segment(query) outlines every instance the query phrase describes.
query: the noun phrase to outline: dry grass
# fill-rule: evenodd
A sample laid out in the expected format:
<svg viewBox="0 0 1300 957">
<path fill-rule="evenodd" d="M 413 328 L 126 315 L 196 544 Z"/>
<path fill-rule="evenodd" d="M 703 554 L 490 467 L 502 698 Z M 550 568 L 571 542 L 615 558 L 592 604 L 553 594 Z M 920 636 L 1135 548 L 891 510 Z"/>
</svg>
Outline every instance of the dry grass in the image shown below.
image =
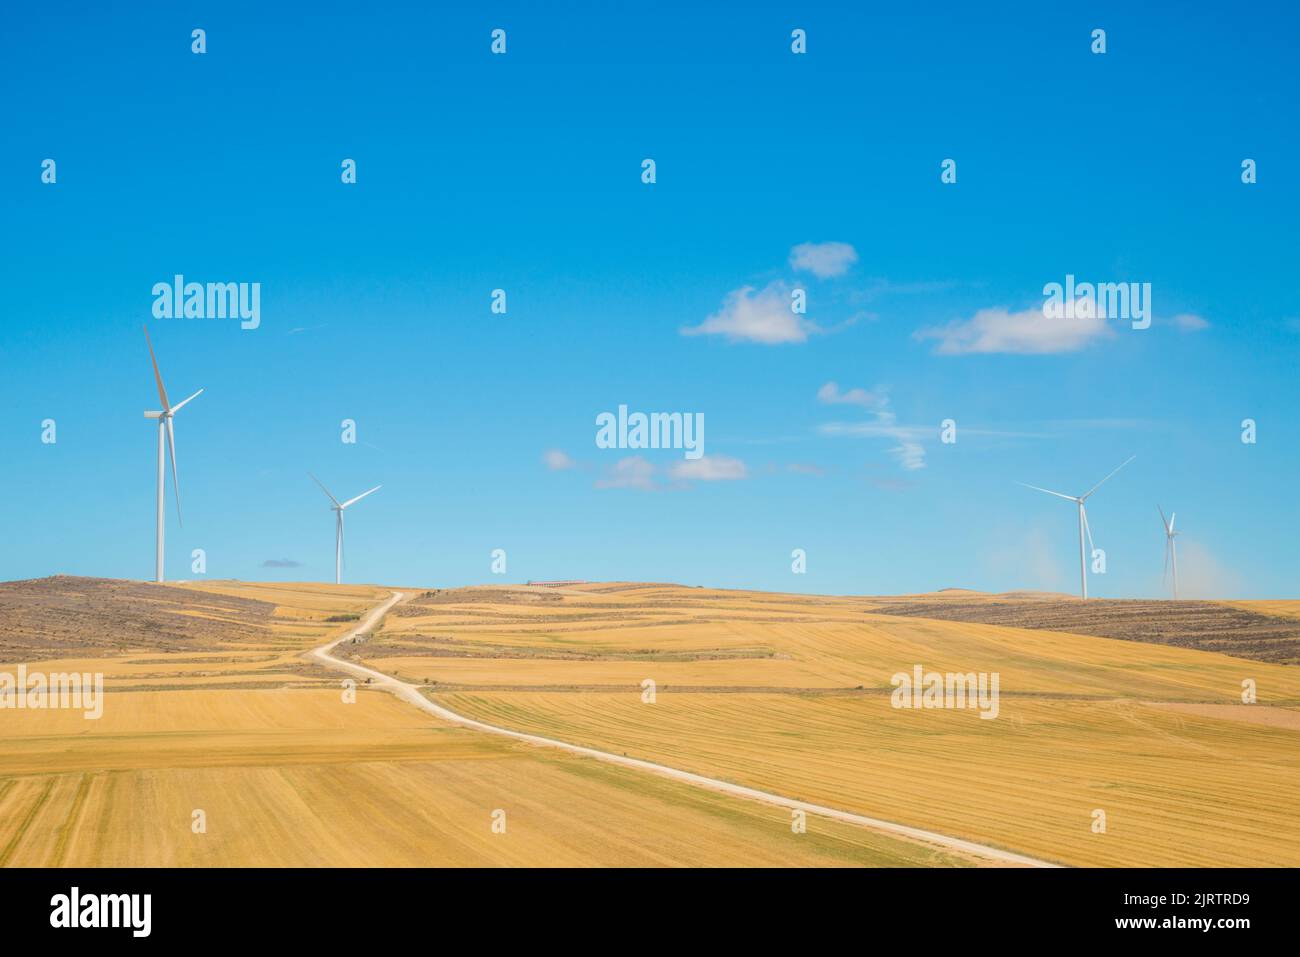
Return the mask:
<svg viewBox="0 0 1300 957">
<path fill-rule="evenodd" d="M 1300 668 L 1187 648 L 995 624 L 925 619 L 879 613 L 891 600 L 808 597 L 658 586 L 608 585 L 547 589 L 553 597 L 534 603 L 516 589 L 447 591 L 392 618 L 372 641 L 349 649 L 374 668 L 436 683 L 431 692 L 451 709 L 497 723 L 1059 861 L 1084 865 L 1300 865 L 1300 767 L 1297 763 Z M 920 663 L 929 671 L 1000 672 L 1002 697 L 999 719 L 982 721 L 974 711 L 900 711 L 889 707 L 890 676 Z M 648 677 L 659 686 L 655 704 L 642 704 L 640 681 Z M 1241 706 L 1242 681 L 1256 682 L 1260 703 Z M 1108 813 L 1108 833 L 1091 833 L 1094 809 Z M 1214 611 L 1220 622 L 1242 621 L 1226 606 Z M 967 593 L 947 599 L 972 604 L 990 600 Z"/>
<path fill-rule="evenodd" d="M 439 702 L 485 720 L 1072 865 L 1300 865 L 1300 763 L 1300 668 L 1175 646 L 1022 627 L 881 613 L 928 602 L 996 603 L 971 593 L 889 599 L 814 597 L 616 583 L 559 588 L 491 587 L 430 592 L 395 610 L 378 634 L 340 649 L 377 669 L 432 683 Z M 341 702 L 339 676 L 303 663 L 301 653 L 344 631 L 388 592 L 371 586 L 261 585 L 229 582 L 94 589 L 82 618 L 74 582 L 53 583 L 54 630 L 48 649 L 31 643 L 39 602 L 26 596 L 23 653 L 6 664 L 46 657 L 44 669 L 105 671 L 108 690 L 103 719 L 88 723 L 76 712 L 3 712 L 0 745 L 0 864 L 163 865 L 792 864 L 962 864 L 979 862 L 855 827 L 809 819 L 809 834 L 792 835 L 788 811 L 698 790 L 650 775 L 442 724 L 386 695 L 361 689 L 355 705 Z M 918 664 L 935 671 L 999 671 L 1000 717 L 986 722 L 973 711 L 900 711 L 889 707 L 890 676 Z M 116 634 L 107 644 L 81 639 L 78 629 L 147 614 L 159 626 L 142 637 Z M 1300 603 L 1226 606 L 1219 623 L 1300 614 Z M 491 833 L 491 811 L 507 810 L 507 835 Z M 1244 679 L 1257 683 L 1259 704 L 1239 703 Z M 1092 834 L 1092 810 L 1107 811 L 1108 832 Z M 189 830 L 195 808 L 207 812 L 207 834 Z M 640 701 L 645 677 L 658 685 L 655 704 Z M 130 651 L 109 653 L 125 637 Z"/>
<path fill-rule="evenodd" d="M 1296 729 L 1252 727 L 1240 722 L 1169 713 L 1136 703 L 1003 699 L 998 720 L 981 722 L 972 711 L 909 712 L 892 709 L 884 697 L 663 694 L 650 706 L 631 694 L 512 693 L 441 694 L 437 699 L 453 709 L 487 721 L 642 758 L 819 803 L 905 823 L 1047 859 L 1076 865 L 1295 866 L 1300 860 L 1300 834 L 1295 825 L 1300 769 L 1295 760 Z M 1091 811 L 1105 809 L 1109 827 L 1105 835 L 1090 833 Z"/>
<path fill-rule="evenodd" d="M 3 711 L 0 720 L 0 866 L 108 866 L 749 865 L 965 865 L 971 859 L 846 824 L 809 820 L 807 834 L 792 834 L 789 811 L 708 792 L 649 775 L 446 725 L 386 694 L 360 689 L 355 704 L 343 703 L 339 676 L 307 666 L 299 655 L 351 626 L 346 619 L 376 604 L 388 591 L 369 587 L 242 584 L 88 586 L 93 603 L 64 602 L 78 584 L 56 581 L 49 591 L 60 629 L 48 649 L 27 645 L 2 667 L 75 649 L 82 657 L 45 660 L 42 669 L 104 671 L 108 690 L 101 720 L 87 721 L 75 711 Z M 165 627 L 143 639 L 123 633 L 131 652 L 106 657 L 109 647 L 82 640 L 79 629 L 142 614 L 186 617 L 203 620 L 202 637 Z M 27 597 L 27 616 L 39 636 L 39 598 Z M 491 814 L 506 811 L 507 834 L 493 834 Z M 195 809 L 206 813 L 206 834 L 190 829 Z M 252 611 L 252 625 L 237 618 L 241 607 Z"/>
<path fill-rule="evenodd" d="M 248 640 L 265 634 L 274 612 L 273 604 L 243 597 L 187 592 L 151 583 L 59 576 L 50 578 L 0 583 L 0 661 L 112 655 L 127 649 L 150 648 L 156 650 L 210 650 L 224 642 Z"/>
</svg>

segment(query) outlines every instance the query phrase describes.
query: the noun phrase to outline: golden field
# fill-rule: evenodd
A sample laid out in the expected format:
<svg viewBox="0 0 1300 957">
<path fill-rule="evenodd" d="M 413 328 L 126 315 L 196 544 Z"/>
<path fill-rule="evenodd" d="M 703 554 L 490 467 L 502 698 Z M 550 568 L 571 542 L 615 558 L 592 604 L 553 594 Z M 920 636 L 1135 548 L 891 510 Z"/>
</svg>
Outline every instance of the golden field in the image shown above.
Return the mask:
<svg viewBox="0 0 1300 957">
<path fill-rule="evenodd" d="M 76 650 L 77 656 L 40 658 L 41 669 L 103 671 L 107 691 L 102 718 L 88 722 L 78 711 L 0 711 L 0 866 L 525 866 L 712 866 L 969 865 L 983 861 L 855 826 L 811 818 L 804 834 L 792 833 L 790 811 L 444 723 L 380 691 L 358 687 L 354 704 L 343 703 L 339 676 L 300 659 L 303 652 L 351 628 L 355 622 L 326 620 L 359 615 L 389 594 L 387 588 L 220 583 L 97 589 L 96 620 L 120 621 L 112 603 L 128 600 L 139 630 L 81 642 L 64 616 L 53 653 Z M 232 610 L 207 604 L 213 594 L 258 601 L 256 626 L 228 619 Z M 179 629 L 196 648 L 177 647 L 175 614 L 201 617 L 201 630 Z M 33 604 L 25 594 L 23 648 L 31 648 Z M 138 588 L 166 597 L 141 611 Z M 81 603 L 85 582 L 51 582 L 50 589 L 75 588 Z M 505 833 L 493 833 L 492 814 L 505 810 Z M 195 810 L 204 814 L 204 833 L 191 829 Z M 6 635 L 0 591 L 0 642 Z"/>
<path fill-rule="evenodd" d="M 649 585 L 590 585 L 559 589 L 485 588 L 427 593 L 394 610 L 377 636 L 345 650 L 373 668 L 427 684 L 435 700 L 452 710 L 490 723 L 648 760 L 801 799 L 1074 865 L 1300 865 L 1300 670 L 1292 666 L 1161 644 L 993 625 L 879 614 L 891 600 L 790 596 Z M 890 676 L 918 664 L 928 671 L 1001 673 L 1000 715 L 981 721 L 976 711 L 900 711 L 889 706 Z M 1243 680 L 1256 683 L 1258 703 L 1241 704 Z M 1092 833 L 1093 811 L 1106 812 L 1107 833 Z M 654 704 L 642 703 L 642 680 L 657 684 Z"/>
<path fill-rule="evenodd" d="M 338 646 L 336 654 L 422 686 L 432 700 L 468 717 L 1067 865 L 1300 865 L 1300 668 L 1178 645 L 1183 621 L 1195 623 L 1197 641 L 1233 647 L 1229 612 L 1255 614 L 1244 650 L 1277 656 L 1298 619 L 1294 602 L 1226 603 L 1220 635 L 1212 602 L 1177 608 L 1097 609 L 1088 628 L 1158 626 L 1159 644 L 1045 630 L 1042 621 L 1079 620 L 1079 608 L 969 593 L 875 598 L 801 596 L 654 585 L 602 584 L 560 588 L 509 586 L 407 592 L 374 632 Z M 0 865 L 330 866 L 989 865 L 989 859 L 810 814 L 807 833 L 795 835 L 786 809 L 445 722 L 363 682 L 352 705 L 343 702 L 340 675 L 302 655 L 351 629 L 391 592 L 380 587 L 222 582 L 166 586 L 54 578 L 0 592 L 0 666 L 105 673 L 104 717 L 88 722 L 76 711 L 0 711 Z M 919 664 L 927 671 L 1000 673 L 999 716 L 982 721 L 977 710 L 898 710 L 890 706 L 890 676 Z M 1037 627 L 917 616 L 915 611 L 978 619 L 1016 614 Z M 50 593 L 50 639 L 42 645 L 42 587 Z M 492 813 L 506 811 L 506 834 L 492 833 Z M 1093 811 L 1106 812 L 1107 833 L 1092 833 Z M 1258 703 L 1240 703 L 1245 680 L 1257 687 Z M 207 818 L 204 834 L 190 829 L 196 809 Z M 655 682 L 654 703 L 642 702 L 644 679 Z M 94 634 L 78 631 L 83 610 Z"/>
</svg>

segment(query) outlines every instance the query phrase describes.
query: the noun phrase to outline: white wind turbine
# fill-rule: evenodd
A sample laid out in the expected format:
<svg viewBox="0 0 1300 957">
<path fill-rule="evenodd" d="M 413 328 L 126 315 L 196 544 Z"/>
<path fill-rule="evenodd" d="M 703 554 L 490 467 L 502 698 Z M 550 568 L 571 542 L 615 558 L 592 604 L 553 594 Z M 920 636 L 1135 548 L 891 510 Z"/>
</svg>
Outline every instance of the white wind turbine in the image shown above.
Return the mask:
<svg viewBox="0 0 1300 957">
<path fill-rule="evenodd" d="M 1158 505 L 1158 510 L 1165 528 L 1166 538 L 1165 563 L 1164 574 L 1167 579 L 1172 562 L 1173 583 L 1173 599 L 1178 599 L 1177 559 L 1176 554 L 1176 545 L 1175 538 L 1178 533 L 1174 529 L 1176 513 L 1172 513 L 1166 520 L 1162 509 Z"/>
<path fill-rule="evenodd" d="M 383 487 L 377 486 L 341 504 L 313 474 L 309 473 L 312 478 L 321 488 L 333 504 L 331 508 L 336 514 L 336 584 L 341 584 L 341 571 L 343 555 L 344 528 L 343 513 L 346 508 Z"/>
<path fill-rule="evenodd" d="M 1080 572 L 1081 576 L 1081 598 L 1087 600 L 1087 571 L 1084 544 L 1084 538 L 1086 532 L 1089 548 L 1093 546 L 1091 532 L 1087 520 L 1085 502 L 1097 489 L 1133 460 L 1136 456 L 1130 457 L 1089 490 L 1081 496 L 1072 496 L 1024 483 L 1018 483 L 1028 488 L 1047 493 L 1076 503 L 1078 508 Z"/>
<path fill-rule="evenodd" d="M 162 411 L 144 411 L 144 417 L 158 420 L 157 499 L 156 530 L 156 582 L 164 582 L 165 472 L 165 445 L 170 456 L 173 478 L 173 486 L 177 504 L 178 520 L 183 528 L 175 453 L 173 418 L 176 412 L 205 390 L 201 389 L 174 406 L 170 405 L 146 327 L 145 334 L 162 407 Z"/>
</svg>

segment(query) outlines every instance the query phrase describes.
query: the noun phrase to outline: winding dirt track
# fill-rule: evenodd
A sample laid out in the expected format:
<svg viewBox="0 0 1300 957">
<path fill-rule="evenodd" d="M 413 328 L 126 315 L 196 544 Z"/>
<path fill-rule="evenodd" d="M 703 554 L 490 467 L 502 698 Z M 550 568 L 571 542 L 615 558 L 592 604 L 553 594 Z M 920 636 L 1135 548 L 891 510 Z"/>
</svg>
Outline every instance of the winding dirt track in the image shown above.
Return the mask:
<svg viewBox="0 0 1300 957">
<path fill-rule="evenodd" d="M 788 798 L 776 794 L 734 784 L 651 762 L 606 752 L 536 735 L 515 731 L 462 716 L 428 699 L 416 686 L 370 668 L 334 657 L 331 653 L 337 645 L 375 626 L 392 607 L 404 598 L 404 593 L 394 592 L 391 597 L 364 616 L 357 625 L 332 641 L 309 652 L 307 657 L 328 667 L 370 680 L 370 687 L 382 689 L 443 720 L 472 729 L 546 747 L 551 747 L 614 764 L 649 772 L 714 791 L 861 826 L 1003 863 L 1032 867 L 1055 868 L 1059 865 L 938 833 Z"/>
</svg>

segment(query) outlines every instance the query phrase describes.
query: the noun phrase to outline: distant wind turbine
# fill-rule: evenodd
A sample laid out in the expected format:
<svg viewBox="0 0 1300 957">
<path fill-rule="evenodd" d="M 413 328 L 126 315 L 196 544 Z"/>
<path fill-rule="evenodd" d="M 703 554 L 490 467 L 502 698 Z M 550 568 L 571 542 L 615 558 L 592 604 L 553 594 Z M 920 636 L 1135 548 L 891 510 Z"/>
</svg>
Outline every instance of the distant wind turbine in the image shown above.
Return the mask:
<svg viewBox="0 0 1300 957">
<path fill-rule="evenodd" d="M 174 406 L 170 405 L 146 327 L 145 334 L 157 387 L 162 407 L 162 411 L 144 411 L 144 417 L 158 420 L 157 496 L 156 534 L 156 581 L 162 583 L 164 579 L 165 477 L 164 444 L 170 457 L 179 523 L 183 528 L 175 452 L 173 418 L 176 412 L 205 390 L 201 389 Z"/>
<path fill-rule="evenodd" d="M 1087 600 L 1087 574 L 1084 540 L 1086 532 L 1089 548 L 1093 546 L 1092 535 L 1087 521 L 1085 501 L 1102 485 L 1133 460 L 1136 456 L 1130 457 L 1089 490 L 1081 496 L 1072 496 L 1024 483 L 1017 483 L 1025 487 L 1059 497 L 1076 503 L 1078 508 L 1080 572 L 1081 576 L 1081 599 Z"/>
<path fill-rule="evenodd" d="M 313 474 L 309 473 L 311 477 L 333 503 L 331 507 L 336 514 L 336 584 L 341 584 L 341 572 L 343 557 L 344 530 L 343 513 L 346 508 L 383 487 L 377 486 L 353 498 L 341 503 L 328 490 Z"/>
<path fill-rule="evenodd" d="M 1176 537 L 1177 533 L 1174 529 L 1176 514 L 1172 512 L 1166 521 L 1163 510 L 1158 506 L 1162 521 L 1164 525 L 1166 536 L 1165 562 L 1164 575 L 1167 580 L 1172 563 L 1172 590 L 1174 599 L 1178 599 L 1177 559 L 1176 554 Z"/>
</svg>

